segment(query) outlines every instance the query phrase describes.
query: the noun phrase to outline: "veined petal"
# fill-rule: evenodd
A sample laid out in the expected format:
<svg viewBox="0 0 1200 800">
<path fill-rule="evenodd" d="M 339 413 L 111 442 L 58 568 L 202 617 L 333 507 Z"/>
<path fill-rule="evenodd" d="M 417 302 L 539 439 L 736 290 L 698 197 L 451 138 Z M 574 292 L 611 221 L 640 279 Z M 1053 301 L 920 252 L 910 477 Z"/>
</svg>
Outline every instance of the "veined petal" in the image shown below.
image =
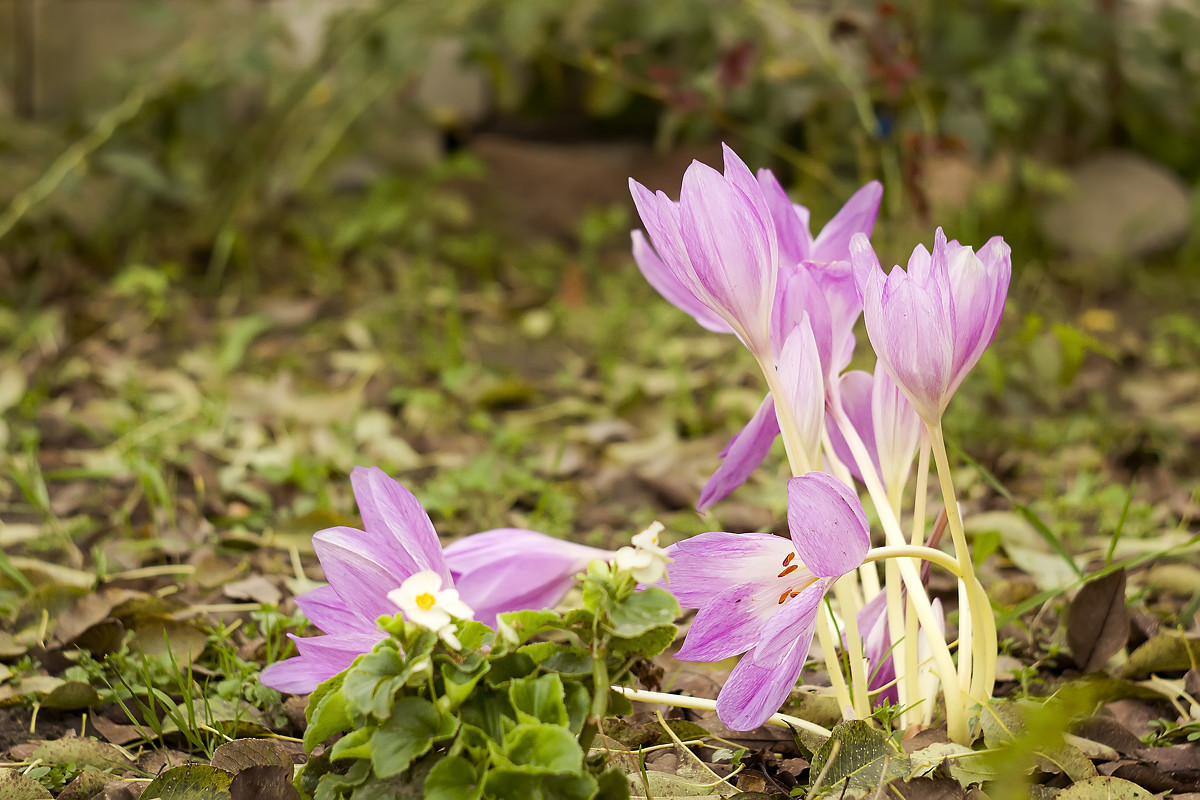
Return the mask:
<svg viewBox="0 0 1200 800">
<path fill-rule="evenodd" d="M 718 696 L 716 706 L 718 717 L 731 730 L 752 730 L 760 726 L 784 704 L 795 685 L 807 656 L 814 628 L 809 631 L 807 639 L 795 639 L 783 655 L 768 666 L 757 662 L 754 649 L 745 654 L 730 675 Z"/>
<path fill-rule="evenodd" d="M 797 433 L 801 439 L 799 446 L 803 447 L 810 464 L 818 463 L 824 422 L 825 400 L 824 375 L 816 341 L 806 313 L 786 340 L 779 356 L 778 371 L 785 401 L 798 428 Z"/>
<path fill-rule="evenodd" d="M 697 507 L 698 511 L 704 512 L 744 483 L 766 456 L 779 432 L 779 427 L 772 396 L 769 392 L 750 421 L 730 442 L 721 455 L 722 462 L 710 478 L 701 493 Z"/>
<path fill-rule="evenodd" d="M 373 467 L 368 472 L 368 481 L 374 501 L 376 513 L 390 529 L 398 544 L 396 555 L 406 561 L 405 567 L 414 572 L 429 570 L 436 572 L 447 581 L 451 578 L 445 562 L 439 538 L 427 513 L 414 495 L 406 488 L 390 477 L 381 468 Z"/>
<path fill-rule="evenodd" d="M 387 599 L 387 593 L 400 586 L 407 575 L 396 574 L 390 567 L 378 560 L 378 553 L 366 553 L 360 530 L 341 527 L 323 530 L 313 536 L 313 546 L 328 581 L 347 608 L 367 624 L 373 625 L 377 617 L 394 615 L 397 609 Z"/>
<path fill-rule="evenodd" d="M 766 352 L 769 345 L 767 331 L 776 278 L 777 260 L 772 222 L 760 217 L 753 202 L 740 189 L 710 167 L 694 161 L 684 175 L 680 205 L 680 219 L 683 242 L 698 282 L 714 301 L 713 309 L 722 315 L 751 349 Z"/>
<path fill-rule="evenodd" d="M 834 578 L 853 570 L 861 564 L 870 545 L 868 524 L 861 503 L 850 488 L 833 476 L 819 472 L 810 473 L 790 479 L 788 485 L 788 519 L 792 540 L 804 565 L 815 575 Z"/>
<path fill-rule="evenodd" d="M 784 560 L 794 552 L 791 541 L 783 537 L 762 533 L 742 533 L 711 532 L 698 535 L 672 545 L 666 549 L 672 561 L 667 565 L 669 588 L 683 607 L 701 608 L 717 595 L 742 584 L 771 580 L 784 569 Z"/>
<path fill-rule="evenodd" d="M 882 314 L 874 319 L 867 317 L 867 331 L 872 343 L 894 382 L 903 390 L 919 415 L 928 422 L 936 422 L 949 399 L 949 388 L 952 376 L 953 345 L 948 321 L 942 318 L 937 302 L 929 293 L 910 279 L 905 280 L 897 267 L 885 288 Z"/>
<path fill-rule="evenodd" d="M 794 600 L 780 605 L 779 597 L 800 580 L 811 580 L 806 571 L 796 571 L 783 578 L 763 576 L 759 582 L 741 584 L 722 591 L 700 608 L 687 633 L 684 644 L 675 655 L 677 659 L 687 661 L 716 661 L 745 652 L 761 642 L 773 619 L 783 613 L 785 608 L 794 604 Z"/>
<path fill-rule="evenodd" d="M 820 287 L 804 264 L 781 266 L 772 313 L 771 326 L 771 338 L 773 351 L 778 357 L 790 333 L 799 325 L 806 314 L 810 323 L 820 361 L 822 375 L 830 374 L 833 345 L 833 334 L 830 308 Z"/>
<path fill-rule="evenodd" d="M 878 214 L 884 186 L 878 181 L 872 181 L 859 188 L 829 222 L 823 228 L 814 241 L 811 260 L 825 262 L 842 261 L 849 258 L 850 239 L 856 234 L 860 233 L 870 237 Z"/>
<path fill-rule="evenodd" d="M 829 308 L 831 335 L 831 356 L 827 374 L 830 380 L 836 378 L 850 364 L 855 346 L 854 328 L 863 309 L 863 302 L 856 285 L 854 270 L 849 260 L 824 263 L 807 263 L 806 265 L 821 291 Z"/>
<path fill-rule="evenodd" d="M 322 586 L 295 598 L 296 604 L 312 624 L 327 634 L 340 634 L 354 632 L 373 634 L 378 630 L 373 620 L 368 622 L 350 610 L 332 586 Z"/>
<path fill-rule="evenodd" d="M 374 635 L 357 634 L 320 636 L 303 638 L 288 634 L 295 642 L 300 655 L 269 666 L 260 673 L 259 681 L 264 685 L 282 692 L 294 694 L 306 694 L 315 690 L 320 683 L 348 668 L 359 655 L 370 651 L 386 635 L 381 632 Z"/>
<path fill-rule="evenodd" d="M 448 545 L 444 554 L 463 602 L 476 610 L 477 619 L 488 624 L 494 622 L 496 614 L 515 610 L 550 608 L 558 603 L 574 583 L 574 576 L 585 570 L 589 561 L 598 558 L 606 561 L 614 556 L 612 552 L 559 539 L 533 531 L 521 529 L 495 529 L 463 538 Z"/>
<path fill-rule="evenodd" d="M 919 417 L 904 394 L 887 373 L 883 363 L 878 361 L 875 368 L 869 413 L 873 423 L 875 448 L 885 488 L 902 487 L 908 478 L 913 458 L 919 445 L 923 426 Z"/>
<path fill-rule="evenodd" d="M 879 456 L 877 451 L 875 428 L 872 413 L 872 405 L 874 382 L 872 375 L 860 370 L 853 370 L 842 375 L 839 383 L 838 394 L 842 407 L 859 437 L 866 446 L 877 472 L 879 471 Z M 836 424 L 829 424 L 828 431 L 834 453 L 859 481 L 863 480 L 863 476 L 843 433 Z"/>
<path fill-rule="evenodd" d="M 728 323 L 693 295 L 691 291 L 662 260 L 647 241 L 641 230 L 631 231 L 633 257 L 647 282 L 667 300 L 694 318 L 702 327 L 717 333 L 734 333 Z"/>
<path fill-rule="evenodd" d="M 833 579 L 821 578 L 804 588 L 797 596 L 786 601 L 767 621 L 760 631 L 760 639 L 754 649 L 754 662 L 765 667 L 775 666 L 787 656 L 793 646 L 800 642 L 806 654 L 815 629 L 816 619 L 819 607 Z"/>
<path fill-rule="evenodd" d="M 809 259 L 812 251 L 812 238 L 808 225 L 808 210 L 792 202 L 774 174 L 769 169 L 760 169 L 757 173 L 758 182 L 776 229 L 776 233 L 781 267 L 793 266 Z"/>
</svg>

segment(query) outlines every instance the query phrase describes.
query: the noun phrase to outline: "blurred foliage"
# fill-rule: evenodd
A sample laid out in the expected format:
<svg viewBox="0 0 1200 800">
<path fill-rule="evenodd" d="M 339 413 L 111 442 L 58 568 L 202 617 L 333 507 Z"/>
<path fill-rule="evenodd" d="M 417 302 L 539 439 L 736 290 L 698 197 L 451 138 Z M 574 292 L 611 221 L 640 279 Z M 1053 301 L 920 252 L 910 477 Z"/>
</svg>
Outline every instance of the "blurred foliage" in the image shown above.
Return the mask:
<svg viewBox="0 0 1200 800">
<path fill-rule="evenodd" d="M 434 169 L 442 133 L 470 135 L 450 109 L 420 98 L 421 77 L 434 49 L 451 38 L 461 44 L 464 60 L 487 73 L 495 106 L 483 124 L 540 136 L 653 135 L 662 147 L 680 139 L 740 138 L 749 160 L 786 167 L 806 197 L 840 197 L 865 178 L 884 177 L 890 210 L 930 211 L 923 175 L 929 158 L 949 154 L 990 169 L 963 221 L 984 230 L 996 215 L 1029 223 L 1027 198 L 1056 190 L 1055 163 L 1110 146 L 1132 147 L 1194 179 L 1200 172 L 1200 55 L 1189 44 L 1200 38 L 1200 11 L 1191 4 L 1069 0 L 976 0 L 970 3 L 860 2 L 817 7 L 772 0 L 745 3 L 615 0 L 459 0 L 439 4 L 381 1 L 332 15 L 317 54 L 303 59 L 283 22 L 267 12 L 145 62 L 123 64 L 94 78 L 85 88 L 92 105 L 110 98 L 110 108 L 34 122 L 0 118 L 0 164 L 9 177 L 0 187 L 0 235 L 20 266 L 47 266 L 75 253 L 94 265 L 177 262 L 219 284 L 231 263 L 258 275 L 303 264 L 321 269 L 380 247 L 439 248 L 439 232 L 466 228 L 470 218 L 459 200 L 434 188 L 476 173 L 470 161 Z M 488 270 L 488 243 L 454 238 L 450 261 Z"/>
</svg>

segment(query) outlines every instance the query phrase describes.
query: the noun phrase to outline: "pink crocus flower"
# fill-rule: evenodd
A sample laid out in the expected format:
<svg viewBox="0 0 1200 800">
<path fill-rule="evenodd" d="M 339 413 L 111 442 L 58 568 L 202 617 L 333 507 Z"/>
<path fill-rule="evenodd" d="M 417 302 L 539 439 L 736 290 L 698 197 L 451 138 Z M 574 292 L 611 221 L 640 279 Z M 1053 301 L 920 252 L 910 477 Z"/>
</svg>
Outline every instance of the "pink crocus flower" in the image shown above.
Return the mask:
<svg viewBox="0 0 1200 800">
<path fill-rule="evenodd" d="M 791 539 L 768 534 L 704 533 L 669 547 L 668 586 L 683 606 L 699 610 L 676 657 L 682 660 L 715 661 L 744 654 L 717 697 L 717 713 L 723 724 L 736 731 L 757 728 L 779 709 L 796 682 L 810 648 L 820 604 L 833 582 L 861 564 L 869 546 L 869 532 L 863 507 L 849 487 L 826 473 L 812 472 L 788 481 L 788 517 Z"/>
<path fill-rule="evenodd" d="M 899 703 L 899 693 L 896 683 L 895 663 L 892 656 L 893 646 L 888 624 L 886 593 L 880 592 L 863 606 L 856 617 L 863 643 L 863 650 L 868 678 L 868 691 L 877 693 L 875 705 L 881 705 L 886 700 L 893 706 Z M 944 637 L 944 615 L 940 599 L 930 601 L 935 618 L 941 625 L 940 634 Z M 917 651 L 918 664 L 923 664 L 929 657 L 929 645 L 923 637 L 918 640 Z M 920 666 L 918 672 L 922 680 L 932 671 L 930 667 Z M 928 582 L 929 571 L 928 564 L 921 571 L 922 583 Z M 901 594 L 903 599 L 907 594 L 906 588 Z"/>
<path fill-rule="evenodd" d="M 358 656 L 369 651 L 387 635 L 378 628 L 377 619 L 401 612 L 388 595 L 416 573 L 432 572 L 441 577 L 443 590 L 457 589 L 461 598 L 486 624 L 494 624 L 496 613 L 554 606 L 565 594 L 575 574 L 585 568 L 590 557 L 612 557 L 612 553 L 567 542 L 529 530 L 499 529 L 460 539 L 444 552 L 427 513 L 413 494 L 378 468 L 355 467 L 350 478 L 363 522 L 363 530 L 341 526 L 322 530 L 313 536 L 313 545 L 329 584 L 295 598 L 300 610 L 324 635 L 302 638 L 290 634 L 300 655 L 269 666 L 259 675 L 262 684 L 284 692 L 301 694 L 313 691 L 321 682 L 348 668 Z"/>
<path fill-rule="evenodd" d="M 919 244 L 908 261 L 907 271 L 897 266 L 886 276 L 866 236 L 856 234 L 851 241 L 851 259 L 863 301 L 867 333 L 881 363 L 927 425 L 936 425 L 955 391 L 994 337 L 1002 314 L 1011 277 L 1011 250 L 1001 237 L 994 237 L 978 251 L 947 239 L 939 226 L 932 253 Z"/>
<path fill-rule="evenodd" d="M 814 238 L 810 232 L 808 209 L 792 203 L 774 175 L 766 169 L 758 171 L 758 180 L 770 208 L 780 247 L 780 270 L 771 320 L 772 359 L 779 364 L 784 343 L 803 318 L 807 316 L 820 360 L 821 374 L 826 386 L 836 387 L 839 375 L 850 362 L 855 344 L 853 328 L 862 309 L 849 260 L 849 242 L 852 234 L 872 232 L 882 195 L 882 186 L 874 180 L 860 188 Z M 722 462 L 703 489 L 696 509 L 704 512 L 744 483 L 765 457 L 780 430 L 772 398 L 768 395 L 748 424 L 734 438 L 720 455 Z M 801 415 L 807 415 L 807 408 L 800 408 Z"/>
<path fill-rule="evenodd" d="M 775 294 L 779 257 L 774 225 L 763 193 L 756 178 L 729 146 L 723 146 L 725 174 L 695 160 L 686 170 L 678 203 L 662 192 L 653 193 L 631 178 L 629 190 L 654 248 L 652 252 L 635 232 L 633 238 L 635 257 L 650 283 L 670 300 L 697 318 L 705 327 L 735 332 L 752 352 L 764 356 L 769 353 L 769 321 Z"/>
</svg>

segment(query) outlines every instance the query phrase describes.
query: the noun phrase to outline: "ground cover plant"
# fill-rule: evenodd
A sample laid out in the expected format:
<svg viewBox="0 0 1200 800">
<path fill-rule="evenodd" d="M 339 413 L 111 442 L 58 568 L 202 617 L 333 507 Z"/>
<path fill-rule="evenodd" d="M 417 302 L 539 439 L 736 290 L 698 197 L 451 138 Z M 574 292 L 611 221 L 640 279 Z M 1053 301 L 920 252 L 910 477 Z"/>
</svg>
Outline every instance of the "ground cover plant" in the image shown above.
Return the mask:
<svg viewBox="0 0 1200 800">
<path fill-rule="evenodd" d="M 90 123 L 48 132 L 44 169 L 8 183 L 0 268 L 13 289 L 0 310 L 0 541 L 0 741 L 3 797 L 918 797 L 1181 796 L 1197 789 L 1195 477 L 1200 340 L 1193 320 L 1195 239 L 1157 258 L 1064 257 L 1043 237 L 1028 208 L 1057 179 L 1056 148 L 1088 147 L 1104 116 L 1086 103 L 1071 107 L 1070 142 L 1055 138 L 1056 118 L 1029 111 L 1108 57 L 1042 49 L 1058 18 L 1030 16 L 1006 31 L 1053 71 L 1023 84 L 1019 53 L 973 63 L 969 86 L 1008 86 L 981 111 L 1002 117 L 974 164 L 1010 147 L 1025 159 L 1021 179 L 932 218 L 915 168 L 936 160 L 911 140 L 915 108 L 949 115 L 964 54 L 928 49 L 919 79 L 841 58 L 847 37 L 974 30 L 971 16 L 933 23 L 903 7 L 868 18 L 796 14 L 768 2 L 705 33 L 702 16 L 665 3 L 638 40 L 615 10 L 576 20 L 549 5 L 457 6 L 459 29 L 496 77 L 540 65 L 492 130 L 431 128 L 408 92 L 426 37 L 452 23 L 389 3 L 338 18 L 315 67 L 283 67 L 249 30 L 202 50 Z M 639 145 L 584 141 L 498 150 L 496 136 L 548 123 L 547 109 L 603 138 L 618 126 L 700 137 L 700 167 Z M 445 141 L 452 153 L 418 166 L 377 143 L 376 127 L 399 122 Z M 248 86 L 270 85 L 249 137 L 228 137 L 228 99 Z M 816 94 L 799 150 L 794 109 L 759 102 L 802 85 Z M 811 49 L 740 43 L 767 20 L 804 34 Z M 1186 114 L 1151 148 L 1187 176 Z M 28 156 L 19 134 L 54 126 L 6 120 L 4 157 Z M 1122 32 L 1126 71 L 1154 57 L 1140 31 Z M 590 86 L 585 109 L 555 107 L 547 86 Z M 1129 81 L 1117 119 L 1152 98 L 1160 83 Z M 110 218 L 67 213 L 114 195 L 130 201 Z M 589 191 L 581 204 L 552 153 L 557 145 Z M 514 215 L 514 173 L 521 177 L 538 224 Z M 816 53 L 808 78 L 782 68 Z"/>
</svg>

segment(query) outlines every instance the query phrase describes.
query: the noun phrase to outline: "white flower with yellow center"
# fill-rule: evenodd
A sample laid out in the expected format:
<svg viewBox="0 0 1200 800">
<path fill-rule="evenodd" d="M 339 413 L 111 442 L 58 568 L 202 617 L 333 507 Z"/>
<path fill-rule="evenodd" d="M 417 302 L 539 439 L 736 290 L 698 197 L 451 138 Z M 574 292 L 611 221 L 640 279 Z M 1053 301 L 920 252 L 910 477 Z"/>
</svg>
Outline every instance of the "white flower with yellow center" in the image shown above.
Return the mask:
<svg viewBox="0 0 1200 800">
<path fill-rule="evenodd" d="M 667 563 L 671 560 L 664 549 L 658 546 L 658 536 L 664 529 L 663 525 L 656 521 L 646 529 L 632 537 L 632 546 L 626 546 L 616 550 L 615 563 L 619 569 L 629 571 L 639 584 L 652 584 L 658 582 L 665 573 Z"/>
<path fill-rule="evenodd" d="M 474 611 L 462 601 L 456 589 L 442 589 L 442 577 L 436 572 L 428 570 L 416 573 L 404 580 L 399 588 L 388 593 L 387 598 L 399 607 L 409 622 L 435 632 L 453 649 L 461 649 L 461 644 L 455 634 L 453 619 L 473 619 Z"/>
</svg>

